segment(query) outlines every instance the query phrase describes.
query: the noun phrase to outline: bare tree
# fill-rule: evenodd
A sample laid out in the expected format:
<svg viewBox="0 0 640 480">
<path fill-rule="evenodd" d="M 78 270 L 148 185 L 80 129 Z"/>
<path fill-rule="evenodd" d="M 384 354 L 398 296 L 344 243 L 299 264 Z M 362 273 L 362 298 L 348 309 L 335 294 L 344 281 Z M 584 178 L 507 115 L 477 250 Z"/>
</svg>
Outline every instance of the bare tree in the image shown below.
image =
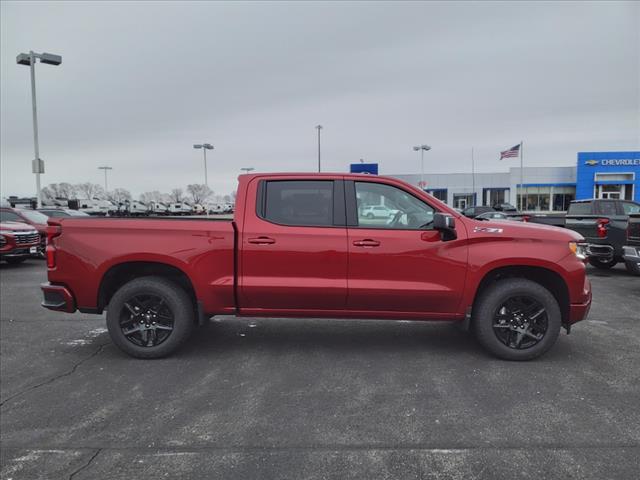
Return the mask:
<svg viewBox="0 0 640 480">
<path fill-rule="evenodd" d="M 187 186 L 187 190 L 191 196 L 193 203 L 198 204 L 204 203 L 207 199 L 213 195 L 213 191 L 206 185 L 202 184 L 191 184 Z"/>
<path fill-rule="evenodd" d="M 46 194 L 52 199 L 70 199 L 76 197 L 76 190 L 74 186 L 66 182 L 62 182 L 60 183 L 53 183 L 43 188 L 43 194 L 46 190 Z"/>
<path fill-rule="evenodd" d="M 46 186 L 41 189 L 42 201 L 42 202 L 47 204 L 52 203 L 52 202 L 55 198 L 55 194 L 51 186 Z"/>
<path fill-rule="evenodd" d="M 142 193 L 139 197 L 140 201 L 146 204 L 148 203 L 157 202 L 162 202 L 164 198 L 163 194 L 156 190 L 157 191 L 146 192 Z"/>
<path fill-rule="evenodd" d="M 183 190 L 180 188 L 174 188 L 169 195 L 171 203 L 172 202 L 179 203 L 183 201 L 185 197 L 184 196 Z"/>
<path fill-rule="evenodd" d="M 223 200 L 226 203 L 231 203 L 231 196 L 229 195 L 224 195 Z"/>
<path fill-rule="evenodd" d="M 90 199 L 99 198 L 104 196 L 104 189 L 99 185 L 88 182 L 75 185 L 75 188 L 78 194 L 82 196 L 81 198 Z"/>
<path fill-rule="evenodd" d="M 131 201 L 132 197 L 131 193 L 126 189 L 122 188 L 117 188 L 112 191 L 106 193 L 107 199 L 117 204 L 123 203 L 126 201 Z"/>
</svg>

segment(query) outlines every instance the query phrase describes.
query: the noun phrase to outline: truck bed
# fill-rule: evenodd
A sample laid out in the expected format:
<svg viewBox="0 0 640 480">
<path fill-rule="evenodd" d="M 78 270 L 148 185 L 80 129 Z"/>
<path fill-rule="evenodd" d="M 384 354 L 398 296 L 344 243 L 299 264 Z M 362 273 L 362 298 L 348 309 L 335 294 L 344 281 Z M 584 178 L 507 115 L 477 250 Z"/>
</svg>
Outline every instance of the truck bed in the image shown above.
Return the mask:
<svg viewBox="0 0 640 480">
<path fill-rule="evenodd" d="M 77 307 L 82 311 L 100 311 L 104 307 L 100 299 L 104 282 L 118 274 L 118 269 L 134 260 L 138 265 L 143 264 L 145 259 L 156 262 L 160 260 L 186 273 L 192 280 L 192 287 L 198 298 L 203 299 L 202 308 L 208 312 L 233 313 L 235 309 L 234 296 L 234 271 L 235 259 L 234 250 L 236 234 L 235 224 L 232 219 L 179 217 L 147 218 L 51 218 L 48 224 L 60 227 L 60 235 L 55 238 L 57 263 L 66 265 L 64 270 L 49 270 L 49 280 L 69 286 L 74 293 Z"/>
</svg>

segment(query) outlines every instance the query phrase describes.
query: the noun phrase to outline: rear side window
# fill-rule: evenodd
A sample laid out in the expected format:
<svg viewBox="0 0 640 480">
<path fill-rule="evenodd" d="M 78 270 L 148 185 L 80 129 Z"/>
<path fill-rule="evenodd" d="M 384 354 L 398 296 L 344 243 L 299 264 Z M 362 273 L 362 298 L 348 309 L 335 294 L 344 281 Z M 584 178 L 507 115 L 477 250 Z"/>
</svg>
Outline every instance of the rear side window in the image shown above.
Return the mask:
<svg viewBox="0 0 640 480">
<path fill-rule="evenodd" d="M 568 215 L 589 215 L 592 213 L 591 208 L 591 202 L 581 202 L 579 203 L 571 203 L 568 211 Z"/>
<path fill-rule="evenodd" d="M 323 181 L 266 181 L 264 185 L 263 201 L 261 217 L 276 224 L 295 226 L 334 226 L 333 214 L 334 208 L 333 196 L 334 184 L 333 180 Z"/>
<path fill-rule="evenodd" d="M 600 201 L 597 206 L 598 214 L 615 216 L 617 213 L 616 203 L 612 201 Z"/>
</svg>

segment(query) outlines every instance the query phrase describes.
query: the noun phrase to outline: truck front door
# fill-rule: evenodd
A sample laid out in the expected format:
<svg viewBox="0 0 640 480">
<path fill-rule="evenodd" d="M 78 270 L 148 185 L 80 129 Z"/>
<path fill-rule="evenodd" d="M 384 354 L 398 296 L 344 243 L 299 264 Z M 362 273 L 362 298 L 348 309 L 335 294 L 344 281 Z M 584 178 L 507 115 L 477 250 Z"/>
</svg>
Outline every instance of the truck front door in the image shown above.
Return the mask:
<svg viewBox="0 0 640 480">
<path fill-rule="evenodd" d="M 348 309 L 358 311 L 376 311 L 424 313 L 427 317 L 448 316 L 457 312 L 464 288 L 467 265 L 467 251 L 466 232 L 461 224 L 457 227 L 458 239 L 443 241 L 440 232 L 430 229 L 435 211 L 433 207 L 402 188 L 379 181 L 346 181 L 349 263 L 348 286 Z M 382 203 L 396 213 L 390 218 L 369 218 L 361 214 L 362 205 Z"/>
<path fill-rule="evenodd" d="M 254 179 L 248 190 L 243 228 L 240 238 L 239 290 L 240 294 L 239 303 L 241 311 L 254 309 L 285 312 L 320 310 L 342 310 L 346 307 L 347 284 L 347 239 L 344 210 L 344 192 L 342 180 L 322 179 L 306 180 L 285 178 Z"/>
</svg>

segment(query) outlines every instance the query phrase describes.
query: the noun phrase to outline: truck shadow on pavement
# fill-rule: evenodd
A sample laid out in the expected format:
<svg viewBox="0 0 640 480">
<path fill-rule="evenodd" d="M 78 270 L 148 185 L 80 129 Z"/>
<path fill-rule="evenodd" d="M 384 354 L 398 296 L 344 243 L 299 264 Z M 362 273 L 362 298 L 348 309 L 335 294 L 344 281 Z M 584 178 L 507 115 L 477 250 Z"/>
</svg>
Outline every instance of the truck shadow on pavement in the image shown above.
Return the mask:
<svg viewBox="0 0 640 480">
<path fill-rule="evenodd" d="M 438 322 L 365 320 L 289 319 L 250 319 L 231 318 L 220 320 L 216 319 L 199 328 L 187 343 L 175 355 L 183 357 L 208 357 L 214 352 L 218 354 L 240 351 L 274 353 L 294 353 L 307 352 L 335 354 L 411 354 L 427 352 L 432 355 L 469 354 L 476 356 L 488 357 L 475 340 L 472 334 L 463 330 L 451 322 Z"/>
</svg>

